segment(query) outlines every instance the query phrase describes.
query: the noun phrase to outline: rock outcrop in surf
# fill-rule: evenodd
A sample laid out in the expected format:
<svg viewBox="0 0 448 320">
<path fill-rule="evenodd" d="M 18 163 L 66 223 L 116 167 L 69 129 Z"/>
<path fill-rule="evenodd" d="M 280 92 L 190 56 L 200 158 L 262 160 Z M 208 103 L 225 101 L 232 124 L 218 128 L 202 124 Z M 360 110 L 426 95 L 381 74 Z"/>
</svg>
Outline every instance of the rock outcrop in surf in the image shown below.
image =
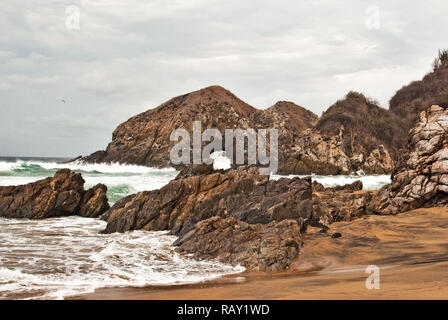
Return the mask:
<svg viewBox="0 0 448 320">
<path fill-rule="evenodd" d="M 180 237 L 177 243 L 181 251 L 191 253 L 198 258 L 215 258 L 223 262 L 241 264 L 250 269 L 277 270 L 286 268 L 297 256 L 301 242 L 300 232 L 305 229 L 312 217 L 312 201 L 311 180 L 301 178 L 270 180 L 269 176 L 261 175 L 256 166 L 242 166 L 224 171 L 216 171 L 204 165 L 184 169 L 177 178 L 158 190 L 142 192 L 129 196 L 119 201 L 102 216 L 108 222 L 104 233 L 121 232 L 138 229 L 147 230 L 167 230 Z"/>
<path fill-rule="evenodd" d="M 47 218 L 77 215 L 84 217 L 97 217 L 104 213 L 109 207 L 106 194 L 107 188 L 104 184 L 99 184 L 88 190 L 84 190 L 84 180 L 80 174 L 72 172 L 68 169 L 60 169 L 54 176 L 48 178 L 24 185 L 14 186 L 4 186 L 0 187 L 0 217 L 12 218 L 42 219 Z"/>
<path fill-rule="evenodd" d="M 194 228 L 196 223 L 214 216 L 225 218 L 230 217 L 252 224 L 266 224 L 272 221 L 279 221 L 287 219 L 295 220 L 301 227 L 305 226 L 312 214 L 312 201 L 311 180 L 299 178 L 272 180 L 268 176 L 260 174 L 258 168 L 254 166 L 241 166 L 227 171 L 196 171 L 188 173 L 181 172 L 177 178 L 158 190 L 146 191 L 131 195 L 119 201 L 102 216 L 108 223 L 104 233 L 121 232 L 140 229 L 147 230 L 170 230 L 172 234 L 182 235 Z"/>
</svg>

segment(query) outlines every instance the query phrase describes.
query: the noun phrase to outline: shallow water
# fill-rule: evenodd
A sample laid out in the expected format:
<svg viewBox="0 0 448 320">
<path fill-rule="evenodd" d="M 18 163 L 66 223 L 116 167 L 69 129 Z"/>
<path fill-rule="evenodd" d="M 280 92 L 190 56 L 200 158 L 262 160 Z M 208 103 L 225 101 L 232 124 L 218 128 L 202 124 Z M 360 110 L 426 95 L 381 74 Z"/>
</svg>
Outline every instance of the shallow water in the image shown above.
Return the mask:
<svg viewBox="0 0 448 320">
<path fill-rule="evenodd" d="M 100 287 L 136 287 L 148 285 L 162 285 L 197 282 L 243 271 L 243 267 L 234 267 L 213 262 L 203 261 L 199 262 L 177 254 L 172 245 L 176 237 L 163 232 L 138 231 L 105 235 L 98 234 L 107 224 L 102 220 L 76 217 L 41 220 L 13 220 L 0 218 L 0 299 L 52 298 L 62 298 L 69 295 L 91 292 Z"/>
</svg>

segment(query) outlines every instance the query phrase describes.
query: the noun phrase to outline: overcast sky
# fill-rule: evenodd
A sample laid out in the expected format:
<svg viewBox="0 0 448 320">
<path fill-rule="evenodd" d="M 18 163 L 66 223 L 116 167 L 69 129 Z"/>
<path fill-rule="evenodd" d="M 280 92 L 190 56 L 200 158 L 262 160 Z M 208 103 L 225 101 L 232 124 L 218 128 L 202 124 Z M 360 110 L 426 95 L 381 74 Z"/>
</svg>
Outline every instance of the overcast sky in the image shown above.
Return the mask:
<svg viewBox="0 0 448 320">
<path fill-rule="evenodd" d="M 350 90 L 357 90 L 380 101 L 383 107 L 388 108 L 388 101 L 397 89 L 429 72 L 438 48 L 448 47 L 447 21 L 448 5 L 447 0 L 417 1 L 324 1 L 320 0 L 298 1 L 187 0 L 183 1 L 141 0 L 32 1 L 3 0 L 0 6 L 0 156 L 77 156 L 105 148 L 115 127 L 133 115 L 158 105 L 172 97 L 215 84 L 222 85 L 256 108 L 268 108 L 279 100 L 290 100 L 319 114 Z M 79 30 L 76 21 L 76 9 L 80 9 Z"/>
</svg>

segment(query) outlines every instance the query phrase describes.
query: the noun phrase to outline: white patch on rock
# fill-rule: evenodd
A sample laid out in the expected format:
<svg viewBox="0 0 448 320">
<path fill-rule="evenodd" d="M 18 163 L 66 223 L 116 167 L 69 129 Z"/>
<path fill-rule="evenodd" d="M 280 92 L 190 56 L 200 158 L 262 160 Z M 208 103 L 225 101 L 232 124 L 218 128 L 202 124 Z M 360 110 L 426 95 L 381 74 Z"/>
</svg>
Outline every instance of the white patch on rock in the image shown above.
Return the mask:
<svg viewBox="0 0 448 320">
<path fill-rule="evenodd" d="M 230 159 L 226 157 L 226 152 L 224 151 L 215 151 L 209 156 L 214 160 L 213 162 L 213 166 L 214 170 L 222 170 L 220 169 L 226 170 L 231 168 L 231 161 Z"/>
</svg>

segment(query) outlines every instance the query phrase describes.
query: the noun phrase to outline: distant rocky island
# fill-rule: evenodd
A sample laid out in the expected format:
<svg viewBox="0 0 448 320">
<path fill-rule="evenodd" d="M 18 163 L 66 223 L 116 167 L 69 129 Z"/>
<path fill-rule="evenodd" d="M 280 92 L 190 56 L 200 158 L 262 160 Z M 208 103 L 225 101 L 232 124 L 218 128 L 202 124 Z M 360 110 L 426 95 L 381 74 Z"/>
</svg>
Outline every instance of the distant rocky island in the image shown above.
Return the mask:
<svg viewBox="0 0 448 320">
<path fill-rule="evenodd" d="M 408 132 L 415 125 L 419 112 L 425 110 L 432 105 L 439 105 L 443 107 L 448 105 L 448 66 L 444 65 L 439 67 L 419 81 L 415 81 L 397 91 L 390 101 L 389 110 L 383 109 L 373 100 L 358 92 L 350 92 L 331 106 L 319 117 L 310 111 L 292 102 L 280 101 L 266 110 L 257 109 L 244 102 L 229 91 L 219 86 L 212 86 L 173 98 L 157 107 L 135 116 L 118 126 L 112 134 L 112 140 L 104 151 L 99 151 L 80 159 L 86 162 L 116 162 L 162 168 L 171 166 L 169 152 L 173 145 L 169 138 L 172 131 L 178 128 L 184 128 L 191 131 L 193 120 L 201 121 L 203 128 L 216 128 L 222 131 L 227 128 L 275 128 L 279 130 L 279 163 L 278 174 L 348 174 L 361 171 L 367 174 L 390 174 L 400 158 L 407 141 Z"/>
</svg>

